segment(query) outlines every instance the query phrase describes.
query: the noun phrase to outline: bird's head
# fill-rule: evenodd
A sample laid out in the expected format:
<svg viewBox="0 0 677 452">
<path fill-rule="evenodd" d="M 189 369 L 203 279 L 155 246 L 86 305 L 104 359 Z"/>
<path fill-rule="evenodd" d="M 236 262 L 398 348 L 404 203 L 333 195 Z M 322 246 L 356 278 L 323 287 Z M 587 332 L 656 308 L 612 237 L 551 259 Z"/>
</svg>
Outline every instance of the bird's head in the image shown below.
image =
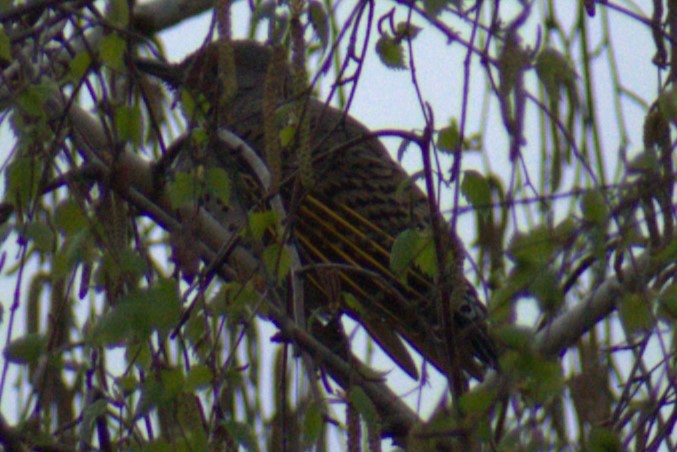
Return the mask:
<svg viewBox="0 0 677 452">
<path fill-rule="evenodd" d="M 223 65 L 222 58 L 224 53 L 220 47 L 224 44 L 217 41 L 206 45 L 187 57 L 181 63 L 175 64 L 146 59 L 138 59 L 135 64 L 142 71 L 162 79 L 172 89 L 182 88 L 202 94 L 209 100 L 217 99 L 221 89 Z M 255 41 L 242 40 L 230 42 L 233 50 L 238 94 L 249 92 L 261 92 L 265 82 L 268 67 L 271 61 L 272 48 Z M 288 68 L 284 67 L 282 72 L 286 72 Z"/>
</svg>

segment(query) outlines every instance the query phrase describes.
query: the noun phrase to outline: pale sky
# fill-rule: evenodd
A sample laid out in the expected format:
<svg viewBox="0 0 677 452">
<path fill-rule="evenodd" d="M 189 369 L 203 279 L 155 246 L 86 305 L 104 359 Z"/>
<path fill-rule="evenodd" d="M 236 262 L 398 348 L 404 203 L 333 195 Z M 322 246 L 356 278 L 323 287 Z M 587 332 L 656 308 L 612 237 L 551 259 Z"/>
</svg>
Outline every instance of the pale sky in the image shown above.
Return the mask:
<svg viewBox="0 0 677 452">
<path fill-rule="evenodd" d="M 424 123 L 411 82 L 411 74 L 407 71 L 395 72 L 384 67 L 375 55 L 372 42 L 350 113 L 372 129 L 391 129 L 420 130 Z M 418 78 L 426 101 L 433 106 L 437 128 L 446 125 L 452 115 L 460 118 L 463 83 L 463 61 L 466 55 L 465 49 L 457 43 L 447 47 L 439 33 L 425 30 L 415 40 L 415 57 Z M 619 72 L 622 82 L 644 100 L 653 99 L 657 91 L 656 70 L 641 74 L 636 68 L 649 69 L 654 47 L 648 28 L 637 25 L 619 14 L 611 12 L 610 16 Z M 212 15 L 203 14 L 161 34 L 170 61 L 178 61 L 199 47 L 208 29 Z M 506 158 L 508 143 L 496 103 L 490 101 L 484 151 L 494 172 L 505 175 L 511 166 Z M 420 406 L 420 411 L 425 417 L 434 408 L 447 383 L 428 365 L 433 378 L 422 394 L 415 391 L 407 398 L 412 407 Z M 523 151 L 532 176 L 538 177 L 538 143 L 532 142 L 539 138 L 536 109 L 529 103 L 526 135 L 530 141 Z M 631 141 L 629 148 L 630 154 L 640 151 L 644 110 L 625 100 L 623 110 Z M 469 125 L 467 131 L 473 133 L 479 130 L 484 100 L 485 81 L 475 76 L 470 85 L 471 98 L 468 111 Z M 393 370 L 387 377 L 399 394 L 415 389 L 418 384 L 396 369 L 381 353 L 375 364 L 381 370 Z M 597 112 L 613 111 L 611 87 L 606 70 L 598 70 L 595 80 L 599 103 Z M 614 119 L 603 132 L 603 146 L 608 154 L 607 167 L 611 176 L 617 165 L 618 137 Z M 460 230 L 462 241 L 472 254 L 471 245 L 475 238 L 472 214 L 461 217 Z M 482 153 L 472 153 L 464 157 L 463 169 L 477 169 L 484 173 L 486 169 Z M 588 20 L 591 42 L 599 42 L 602 18 L 599 5 L 597 17 Z M 4 124 L 0 131 L 2 162 L 6 161 L 11 144 L 11 135 Z M 12 300 L 13 278 L 3 278 L 1 300 L 5 304 Z M 411 147 L 403 163 L 411 172 L 420 168 L 415 149 Z M 520 310 L 520 322 L 532 327 L 535 320 L 533 311 L 527 308 Z M 235 37 L 242 37 L 248 21 L 234 20 Z M 232 18 L 241 18 L 247 2 L 236 2 Z M 23 326 L 23 310 L 20 310 L 13 337 L 20 337 Z M 533 26 L 523 33 L 524 42 L 534 42 L 537 31 Z M 0 326 L 0 337 L 5 338 L 9 312 L 5 306 L 5 316 Z M 562 11 L 564 20 L 573 20 L 565 17 L 578 2 L 568 1 Z M 378 16 L 392 6 L 389 2 L 376 2 Z M 275 331 L 266 323 L 261 338 L 264 343 Z M 14 245 L 8 242 L 3 247 L 12 263 Z M 471 74 L 485 74 L 476 57 Z M 398 140 L 388 140 L 387 144 L 395 159 Z M 270 374 L 271 360 L 262 360 L 262 372 Z M 3 404 L 13 399 L 6 386 Z M 330 78 L 323 82 L 321 93 L 326 94 Z M 452 25 L 457 30 L 462 30 L 466 38 L 467 27 Z M 3 412 L 10 417 L 13 411 L 4 405 Z M 535 77 L 532 73 L 527 79 L 533 88 Z M 605 59 L 598 63 L 600 69 L 609 65 Z M 404 14 L 398 13 L 397 21 L 407 19 Z M 377 31 L 372 29 L 372 41 L 377 37 Z M 414 23 L 426 26 L 419 18 Z M 10 386 L 14 381 L 11 376 L 8 381 Z M 479 290 L 483 299 L 486 292 Z M 366 344 L 363 339 L 356 343 Z"/>
</svg>

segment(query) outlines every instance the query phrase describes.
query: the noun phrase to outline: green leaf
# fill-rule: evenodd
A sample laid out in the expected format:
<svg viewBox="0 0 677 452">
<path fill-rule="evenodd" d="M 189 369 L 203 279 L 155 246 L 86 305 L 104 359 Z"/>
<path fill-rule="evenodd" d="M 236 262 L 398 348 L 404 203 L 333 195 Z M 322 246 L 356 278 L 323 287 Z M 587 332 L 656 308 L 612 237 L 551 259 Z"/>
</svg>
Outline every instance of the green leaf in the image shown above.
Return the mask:
<svg viewBox="0 0 677 452">
<path fill-rule="evenodd" d="M 273 210 L 267 210 L 262 212 L 250 212 L 248 216 L 249 222 L 248 220 L 249 231 L 253 240 L 260 240 L 266 231 L 270 230 L 274 230 L 277 222 L 277 216 Z"/>
<path fill-rule="evenodd" d="M 187 392 L 185 390 L 175 396 L 173 406 L 176 410 L 177 430 L 181 431 L 181 441 L 174 443 L 179 445 L 179 450 L 194 451 L 205 450 L 209 450 L 207 436 L 203 424 L 204 417 L 200 401 L 197 395 Z"/>
<path fill-rule="evenodd" d="M 491 188 L 488 180 L 480 173 L 474 170 L 467 170 L 463 172 L 463 180 L 461 186 L 461 192 L 471 205 L 477 209 L 482 209 L 488 213 L 487 207 L 491 205 Z"/>
<path fill-rule="evenodd" d="M 533 338 L 530 334 L 527 339 L 530 341 L 522 349 L 507 349 L 501 356 L 501 368 L 521 388 L 525 396 L 540 404 L 546 403 L 556 397 L 560 396 L 565 387 L 564 380 L 559 362 L 550 360 L 533 350 Z M 500 337 L 509 337 L 506 333 Z"/>
<path fill-rule="evenodd" d="M 88 438 L 91 434 L 97 418 L 107 413 L 107 400 L 103 399 L 99 399 L 90 404 L 86 405 L 82 413 L 82 419 L 83 433 Z"/>
<path fill-rule="evenodd" d="M 24 113 L 39 118 L 46 118 L 47 116 L 44 104 L 45 100 L 48 99 L 52 91 L 52 84 L 46 80 L 41 83 L 28 85 L 19 95 L 17 99 L 17 104 Z"/>
<path fill-rule="evenodd" d="M 372 426 L 376 426 L 380 423 L 380 418 L 377 411 L 372 402 L 360 386 L 354 386 L 350 388 L 349 395 L 349 401 L 357 410 L 368 425 Z"/>
<path fill-rule="evenodd" d="M 655 154 L 656 146 L 663 148 L 670 145 L 670 126 L 669 119 L 661 107 L 660 109 L 660 96 L 659 99 L 659 109 L 651 109 L 646 115 L 644 121 L 643 132 L 644 152 L 651 152 Z M 629 168 L 626 172 L 630 173 Z"/>
<path fill-rule="evenodd" d="M 653 325 L 652 315 L 649 306 L 649 302 L 646 295 L 634 292 L 630 292 L 623 295 L 618 307 L 620 318 L 626 334 L 633 335 L 636 333 L 646 331 L 651 329 Z"/>
<path fill-rule="evenodd" d="M 401 21 L 396 26 L 395 33 L 398 39 L 412 40 L 421 32 L 421 27 L 414 25 L 407 21 Z"/>
<path fill-rule="evenodd" d="M 223 285 L 221 290 L 211 301 L 208 307 L 218 314 L 241 318 L 249 315 L 248 307 L 253 305 L 259 301 L 260 297 L 256 291 L 252 288 L 250 284 L 243 285 L 236 282 L 230 282 Z"/>
<path fill-rule="evenodd" d="M 322 431 L 322 425 L 323 425 L 321 408 L 318 403 L 311 402 L 306 410 L 303 423 L 304 435 L 305 440 L 310 444 L 314 444 L 319 437 Z"/>
<path fill-rule="evenodd" d="M 48 225 L 42 222 L 29 222 L 20 231 L 21 235 L 33 242 L 35 249 L 42 253 L 48 253 L 54 251 L 55 241 L 54 233 Z"/>
<path fill-rule="evenodd" d="M 194 97 L 191 91 L 187 89 L 182 87 L 180 91 L 180 95 L 182 110 L 184 115 L 188 118 L 194 118 L 194 117 L 198 103 Z"/>
<path fill-rule="evenodd" d="M 167 279 L 158 281 L 154 286 L 135 292 L 139 295 L 130 295 L 134 298 L 129 302 L 135 302 L 146 306 L 147 315 L 152 317 L 151 325 L 155 329 L 162 330 L 166 330 L 174 327 L 179 320 L 181 315 L 181 303 L 176 285 L 176 281 L 171 279 Z"/>
<path fill-rule="evenodd" d="M 660 294 L 658 299 L 659 303 L 659 310 L 658 312 L 661 317 L 668 321 L 673 321 L 677 320 L 677 284 L 673 283 Z"/>
<path fill-rule="evenodd" d="M 463 0 L 423 0 L 423 4 L 425 12 L 430 16 L 437 17 L 443 10 L 443 9 L 449 5 L 454 5 L 457 9 L 462 7 Z"/>
<path fill-rule="evenodd" d="M 437 410 L 426 423 L 421 430 L 417 430 L 417 434 L 411 435 L 407 442 L 407 449 L 414 451 L 429 451 L 436 450 L 439 445 L 439 432 L 451 432 L 458 431 L 462 424 L 457 417 L 448 412 L 440 412 L 443 410 Z M 432 434 L 424 434 L 430 432 Z M 419 432 L 423 434 L 418 434 Z"/>
<path fill-rule="evenodd" d="M 543 226 L 537 226 L 527 233 L 518 233 L 514 235 L 508 247 L 507 255 L 521 267 L 527 269 L 539 268 L 550 263 L 553 255 L 557 247 L 558 238 L 550 229 Z"/>
<path fill-rule="evenodd" d="M 207 357 L 200 352 L 206 351 L 209 346 L 203 339 L 207 333 L 207 328 L 204 315 L 201 313 L 194 313 L 189 319 L 184 326 L 182 333 L 187 342 L 195 346 L 195 351 L 202 359 Z"/>
<path fill-rule="evenodd" d="M 640 153 L 630 160 L 626 168 L 627 174 L 650 174 L 659 171 L 661 164 L 659 161 L 658 156 L 654 148 L 650 148 Z"/>
<path fill-rule="evenodd" d="M 137 281 L 143 277 L 147 269 L 147 263 L 143 258 L 135 249 L 128 248 L 119 251 L 114 255 L 110 253 L 105 253 L 101 259 L 95 275 L 95 279 L 97 286 L 101 287 L 111 281 L 118 281 L 122 279 L 128 282 Z"/>
<path fill-rule="evenodd" d="M 68 236 L 61 247 L 57 248 L 54 261 L 53 271 L 56 276 L 63 277 L 73 270 L 74 266 L 79 263 L 91 263 L 95 254 L 100 249 L 94 244 L 89 229 L 85 229 Z"/>
<path fill-rule="evenodd" d="M 259 451 L 257 440 L 257 436 L 252 427 L 247 424 L 228 419 L 225 424 L 227 430 L 230 435 L 234 439 L 246 450 L 255 451 Z"/>
<path fill-rule="evenodd" d="M 565 383 L 559 363 L 550 361 L 535 354 L 534 360 L 530 360 L 528 369 L 529 375 L 524 386 L 524 390 L 536 401 L 540 403 L 545 403 L 561 395 L 565 387 Z"/>
<path fill-rule="evenodd" d="M 347 292 L 342 292 L 341 294 L 346 307 L 352 311 L 358 314 L 365 314 L 365 308 L 363 304 L 351 293 Z"/>
<path fill-rule="evenodd" d="M 536 62 L 536 72 L 549 97 L 554 100 L 558 100 L 562 89 L 570 90 L 570 95 L 575 95 L 574 89 L 575 85 L 576 74 L 566 58 L 562 53 L 555 49 L 548 47 L 541 51 L 537 57 Z"/>
<path fill-rule="evenodd" d="M 36 159 L 26 158 L 17 158 L 12 162 L 7 170 L 7 189 L 8 197 L 17 201 L 17 204 L 24 206 L 36 195 L 38 185 L 42 171 L 42 164 Z"/>
<path fill-rule="evenodd" d="M 417 229 L 406 229 L 396 237 L 391 250 L 390 259 L 390 268 L 395 275 L 403 279 L 406 277 L 407 273 L 414 265 L 425 274 L 431 277 L 436 276 L 438 272 L 436 255 L 433 240 L 430 231 L 421 231 Z"/>
<path fill-rule="evenodd" d="M 414 262 L 417 256 L 421 251 L 424 245 L 419 231 L 415 229 L 406 229 L 397 236 L 393 244 L 390 256 L 390 269 L 398 276 L 403 277 Z"/>
<path fill-rule="evenodd" d="M 186 384 L 186 380 L 184 375 L 181 370 L 175 368 L 163 369 L 161 373 L 162 386 L 166 397 L 171 400 L 175 399 L 183 390 Z"/>
<path fill-rule="evenodd" d="M 329 35 L 329 23 L 327 14 L 322 3 L 317 0 L 312 0 L 308 2 L 308 17 L 309 21 L 319 38 L 323 49 L 326 49 L 328 45 Z"/>
<path fill-rule="evenodd" d="M 190 141 L 191 145 L 198 149 L 202 149 L 206 147 L 209 143 L 210 138 L 205 129 L 201 127 L 197 127 L 192 129 L 190 135 Z"/>
<path fill-rule="evenodd" d="M 450 125 L 439 130 L 437 137 L 437 148 L 442 152 L 448 154 L 458 151 L 474 151 L 482 149 L 482 143 L 481 134 L 478 133 L 467 135 L 461 141 L 461 135 L 459 126 L 456 118 L 451 118 Z"/>
<path fill-rule="evenodd" d="M 124 60 L 124 55 L 126 51 L 126 44 L 125 40 L 115 33 L 110 33 L 102 38 L 99 49 L 99 54 L 103 63 L 110 68 L 117 71 L 122 71 L 125 69 Z"/>
<path fill-rule="evenodd" d="M 129 23 L 129 13 L 128 0 L 111 0 L 109 4 L 110 5 L 106 19 L 112 25 L 121 28 L 126 28 Z"/>
<path fill-rule="evenodd" d="M 504 324 L 510 322 L 514 315 L 514 301 L 518 291 L 514 286 L 514 281 L 508 280 L 506 284 L 493 291 L 489 302 L 491 317 L 497 324 Z M 521 292 L 521 286 L 519 291 Z"/>
<path fill-rule="evenodd" d="M 554 232 L 554 236 L 558 243 L 565 246 L 569 246 L 568 244 L 572 243 L 577 237 L 579 233 L 579 228 L 577 223 L 574 219 L 570 218 L 566 218 L 555 226 Z"/>
<path fill-rule="evenodd" d="M 280 281 L 286 277 L 290 271 L 291 259 L 285 247 L 281 247 L 277 244 L 269 245 L 264 249 L 262 258 L 267 270 L 269 274 L 277 276 L 278 281 Z"/>
<path fill-rule="evenodd" d="M 115 379 L 115 384 L 120 392 L 125 395 L 129 395 L 139 387 L 139 382 L 133 374 L 127 374 L 119 377 Z"/>
<path fill-rule="evenodd" d="M 546 267 L 535 274 L 529 288 L 530 292 L 534 295 L 538 302 L 540 307 L 544 312 L 553 313 L 557 311 L 564 303 L 564 296 L 561 290 L 559 282 L 559 278 L 551 269 Z"/>
<path fill-rule="evenodd" d="M 289 148 L 292 143 L 296 135 L 297 125 L 292 124 L 285 127 L 281 129 L 279 134 L 280 138 L 280 144 L 282 148 Z"/>
<path fill-rule="evenodd" d="M 426 232 L 421 232 L 423 243 L 420 253 L 416 256 L 415 261 L 416 266 L 427 276 L 431 278 L 435 278 L 439 274 L 437 256 L 435 249 L 435 244 L 430 232 L 431 231 Z"/>
<path fill-rule="evenodd" d="M 196 365 L 191 368 L 186 379 L 185 390 L 189 392 L 192 392 L 196 390 L 204 389 L 211 383 L 214 376 L 212 372 L 208 366 L 204 365 Z"/>
<path fill-rule="evenodd" d="M 11 363 L 18 364 L 32 364 L 37 363 L 40 357 L 46 352 L 47 342 L 47 338 L 43 335 L 32 333 L 24 336 L 9 343 L 3 353 L 6 360 Z"/>
<path fill-rule="evenodd" d="M 124 296 L 113 310 L 106 314 L 93 329 L 88 341 L 98 345 L 114 345 L 128 339 L 135 338 L 145 340 L 154 331 L 166 332 L 177 324 L 181 316 L 181 302 L 177 295 L 176 282 L 172 280 L 162 280 L 150 288 L 138 289 Z"/>
<path fill-rule="evenodd" d="M 60 231 L 67 235 L 73 235 L 89 228 L 89 221 L 79 205 L 71 200 L 60 203 L 56 210 L 55 217 L 55 224 Z"/>
<path fill-rule="evenodd" d="M 204 94 L 200 93 L 196 99 L 189 90 L 182 88 L 181 91 L 181 103 L 183 114 L 192 121 L 200 120 L 204 119 L 204 115 L 209 109 L 209 100 L 205 98 Z"/>
<path fill-rule="evenodd" d="M 617 433 L 612 430 L 600 427 L 593 427 L 590 432 L 588 442 L 588 446 L 587 450 L 591 452 L 612 452 L 625 450 Z"/>
<path fill-rule="evenodd" d="M 405 69 L 406 67 L 404 59 L 404 50 L 401 43 L 396 42 L 393 38 L 386 34 L 383 34 L 376 43 L 376 52 L 384 65 L 387 67 L 395 69 Z"/>
<path fill-rule="evenodd" d="M 229 175 L 223 168 L 217 167 L 207 168 L 205 172 L 205 183 L 207 191 L 220 201 L 223 205 L 227 206 L 230 204 L 231 190 L 231 181 Z"/>
<path fill-rule="evenodd" d="M 659 96 L 658 101 L 659 110 L 665 118 L 674 121 L 677 119 L 677 86 L 673 85 L 672 84 L 671 88 L 665 91 Z"/>
<path fill-rule="evenodd" d="M 11 44 L 10 40 L 5 31 L 4 26 L 0 26 L 0 60 L 8 62 L 12 62 L 11 48 Z"/>
<path fill-rule="evenodd" d="M 195 201 L 198 199 L 201 192 L 201 187 L 193 173 L 185 172 L 178 172 L 174 174 L 173 180 L 168 183 L 167 188 L 167 192 L 171 201 L 172 208 L 177 208 Z"/>
<path fill-rule="evenodd" d="M 123 141 L 128 141 L 135 145 L 141 145 L 143 134 L 141 109 L 137 106 L 121 106 L 116 109 L 114 117 L 114 120 L 118 136 L 117 138 Z"/>
<path fill-rule="evenodd" d="M 489 411 L 494 404 L 497 395 L 495 390 L 487 389 L 481 390 L 474 390 L 463 395 L 460 400 L 460 407 L 464 414 L 468 415 L 472 418 L 476 418 Z"/>
<path fill-rule="evenodd" d="M 123 272 L 140 277 L 147 271 L 147 262 L 137 250 L 129 248 L 126 248 L 120 252 L 117 257 L 120 268 Z"/>
<path fill-rule="evenodd" d="M 437 147 L 442 151 L 449 153 L 456 152 L 459 148 L 459 144 L 461 136 L 458 124 L 456 118 L 452 118 L 449 126 L 441 129 L 438 134 Z"/>
<path fill-rule="evenodd" d="M 139 341 L 131 341 L 125 349 L 124 355 L 127 362 L 134 362 L 135 367 L 141 370 L 146 371 L 150 370 L 156 359 L 153 354 L 153 352 L 146 343 Z"/>
<path fill-rule="evenodd" d="M 75 56 L 69 63 L 69 72 L 73 80 L 78 81 L 84 77 L 89 69 L 91 65 L 91 57 L 88 51 L 79 51 Z"/>
<path fill-rule="evenodd" d="M 162 396 L 163 394 L 161 382 L 154 378 L 150 379 L 146 379 L 141 386 L 140 399 L 136 408 L 136 415 L 139 417 L 147 414 L 157 404 L 162 402 Z"/>
<path fill-rule="evenodd" d="M 495 333 L 499 339 L 500 343 L 505 345 L 508 348 L 520 351 L 530 350 L 533 343 L 531 331 L 526 328 L 515 325 L 505 325 L 499 329 Z"/>
<path fill-rule="evenodd" d="M 591 190 L 584 194 L 581 200 L 581 209 L 584 219 L 589 222 L 596 225 L 604 225 L 609 215 L 609 209 L 606 201 L 601 191 L 599 190 Z"/>
</svg>

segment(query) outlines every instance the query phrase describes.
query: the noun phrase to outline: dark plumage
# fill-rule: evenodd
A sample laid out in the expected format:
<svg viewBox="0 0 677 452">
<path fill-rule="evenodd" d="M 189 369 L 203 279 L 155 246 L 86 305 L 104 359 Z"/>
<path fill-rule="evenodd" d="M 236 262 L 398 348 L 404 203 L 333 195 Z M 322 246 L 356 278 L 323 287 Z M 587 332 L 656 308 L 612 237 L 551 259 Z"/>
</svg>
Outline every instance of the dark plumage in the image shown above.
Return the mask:
<svg viewBox="0 0 677 452">
<path fill-rule="evenodd" d="M 341 302 L 337 311 L 346 313 L 362 324 L 392 358 L 412 377 L 417 377 L 417 370 L 398 334 L 406 340 L 427 359 L 446 374 L 443 322 L 438 317 L 438 290 L 430 279 L 415 269 L 410 270 L 405 282 L 390 271 L 390 251 L 395 238 L 407 228 L 425 229 L 431 225 L 427 198 L 398 163 L 394 161 L 378 139 L 368 138 L 369 130 L 353 118 L 313 98 L 307 98 L 306 111 L 310 116 L 313 184 L 304 189 L 297 177 L 298 159 L 293 151 L 284 151 L 280 191 L 306 272 L 305 303 L 311 307 L 320 307 L 337 298 L 328 292 L 327 278 L 338 281 L 340 290 L 353 295 L 358 305 Z M 263 156 L 263 88 L 271 53 L 269 48 L 254 42 L 234 42 L 238 92 L 229 104 L 227 115 L 222 112 L 216 122 L 239 136 Z M 477 360 L 496 368 L 496 351 L 486 329 L 486 312 L 471 284 L 466 281 L 463 303 L 453 315 L 461 348 L 459 365 L 476 378 L 481 378 L 483 371 Z M 217 44 L 210 44 L 176 66 L 140 61 L 139 68 L 163 78 L 173 88 L 183 87 L 195 95 L 201 93 L 212 103 L 217 102 L 222 92 L 217 71 Z M 217 146 L 208 152 L 207 159 L 232 171 L 237 168 L 246 170 L 246 165 L 235 163 L 228 151 Z M 279 74 L 285 86 L 290 86 L 288 67 Z M 330 271 L 321 263 L 340 264 Z M 218 209 L 207 206 L 218 219 Z M 288 92 L 283 94 L 283 101 L 291 99 Z"/>
</svg>

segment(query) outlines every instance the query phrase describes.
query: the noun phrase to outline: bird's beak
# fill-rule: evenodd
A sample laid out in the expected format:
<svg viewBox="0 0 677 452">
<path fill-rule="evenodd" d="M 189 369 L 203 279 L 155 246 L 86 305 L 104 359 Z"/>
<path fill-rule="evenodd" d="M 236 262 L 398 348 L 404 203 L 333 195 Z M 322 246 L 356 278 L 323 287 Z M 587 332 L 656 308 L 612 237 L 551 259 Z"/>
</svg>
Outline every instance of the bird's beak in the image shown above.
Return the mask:
<svg viewBox="0 0 677 452">
<path fill-rule="evenodd" d="M 148 59 L 140 58 L 135 59 L 135 64 L 138 69 L 143 72 L 149 74 L 162 80 L 173 88 L 177 88 L 182 82 L 182 73 L 176 65 Z"/>
</svg>

